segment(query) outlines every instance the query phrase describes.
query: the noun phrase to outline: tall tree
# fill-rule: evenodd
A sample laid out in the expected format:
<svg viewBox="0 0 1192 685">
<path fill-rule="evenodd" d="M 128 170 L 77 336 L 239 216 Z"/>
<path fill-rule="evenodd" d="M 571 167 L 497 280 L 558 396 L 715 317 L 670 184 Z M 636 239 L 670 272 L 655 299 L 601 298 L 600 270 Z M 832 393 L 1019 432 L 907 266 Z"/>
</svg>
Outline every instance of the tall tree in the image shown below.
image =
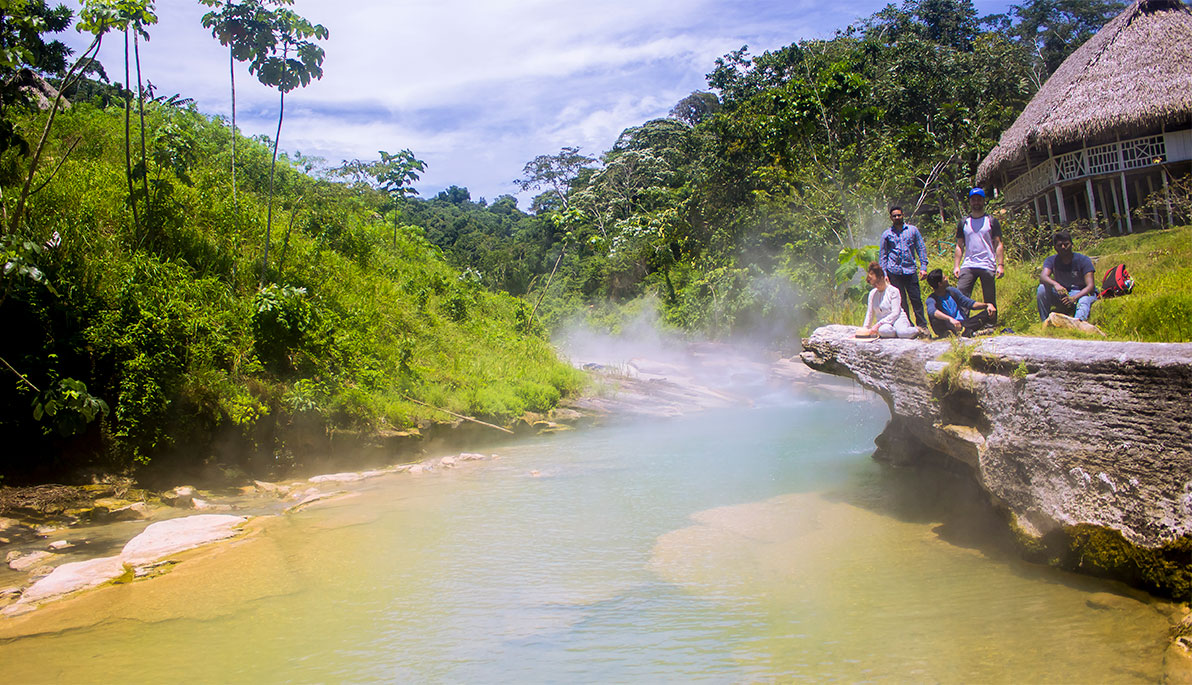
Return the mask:
<svg viewBox="0 0 1192 685">
<path fill-rule="evenodd" d="M 1020 5 L 1011 5 L 1008 14 L 990 17 L 989 23 L 1016 39 L 1032 57 L 1031 78 L 1036 91 L 1067 57 L 1098 31 L 1105 24 L 1124 9 L 1125 3 L 1114 0 L 1028 0 Z"/>
<path fill-rule="evenodd" d="M 237 144 L 235 63 L 240 62 L 254 63 L 268 56 L 272 43 L 266 3 L 275 7 L 292 4 L 293 0 L 244 0 L 240 2 L 221 0 L 200 0 L 201 4 L 215 9 L 202 17 L 202 25 L 211 30 L 213 37 L 229 49 L 229 74 L 231 93 L 231 124 L 232 130 L 231 153 L 231 172 L 233 208 L 238 217 L 238 201 L 236 175 Z"/>
<path fill-rule="evenodd" d="M 720 101 L 714 93 L 703 91 L 694 91 L 678 102 L 669 112 L 669 116 L 678 120 L 690 126 L 695 126 L 703 122 L 721 109 Z"/>
<path fill-rule="evenodd" d="M 373 174 L 380 189 L 389 196 L 394 213 L 394 244 L 396 245 L 399 218 L 402 204 L 407 197 L 418 194 L 412 186 L 426 169 L 426 163 L 416 158 L 410 149 L 404 149 L 393 155 L 385 151 L 379 151 L 380 159 L 373 167 Z"/>
<path fill-rule="evenodd" d="M 580 154 L 580 147 L 563 147 L 556 155 L 539 155 L 524 166 L 522 178 L 513 181 L 523 191 L 543 190 L 551 195 L 552 203 L 566 210 L 569 206 L 568 193 L 573 182 L 584 168 L 588 168 L 595 162 L 595 158 Z"/>
<path fill-rule="evenodd" d="M 65 74 L 49 107 L 49 112 L 37 143 L 29 156 L 28 168 L 13 212 L 5 215 L 7 232 L 15 233 L 20 229 L 35 177 L 52 128 L 63 99 L 63 93 L 77 84 L 79 78 L 94 61 L 101 47 L 103 38 L 116 22 L 116 10 L 106 5 L 85 2 L 77 28 L 81 32 L 91 33 L 93 37 L 88 46 Z M 32 32 L 44 32 L 43 26 L 48 27 L 49 23 L 28 14 L 29 0 L 7 0 L 9 16 L 16 21 L 11 24 L 27 36 Z M 24 50 L 18 48 L 4 51 L 4 62 L 8 63 L 36 53 L 38 47 L 26 45 Z"/>
<path fill-rule="evenodd" d="M 327 38 L 329 34 L 326 28 L 319 24 L 313 24 L 289 9 L 277 9 L 267 13 L 270 49 L 266 55 L 250 64 L 250 71 L 255 73 L 260 82 L 279 91 L 279 117 L 277 131 L 274 138 L 270 173 L 269 194 L 264 252 L 262 262 L 261 285 L 266 281 L 271 231 L 275 172 L 281 130 L 284 117 L 285 95 L 300 86 L 304 87 L 316 79 L 321 79 L 324 50 L 313 41 Z"/>
<path fill-rule="evenodd" d="M 139 37 L 150 38 L 145 27 L 157 23 L 153 0 L 108 0 L 106 4 L 115 12 L 115 27 L 124 31 L 125 98 L 125 152 L 129 202 L 133 213 L 135 229 L 139 235 L 142 229 L 138 214 L 136 194 L 134 190 L 134 179 L 139 176 L 143 183 L 143 192 L 147 215 L 149 198 L 147 161 L 144 132 L 144 99 L 138 41 Z M 130 52 L 129 48 L 130 34 L 133 38 L 137 77 L 137 91 L 141 144 L 141 162 L 135 170 L 131 158 L 131 103 Z"/>
</svg>

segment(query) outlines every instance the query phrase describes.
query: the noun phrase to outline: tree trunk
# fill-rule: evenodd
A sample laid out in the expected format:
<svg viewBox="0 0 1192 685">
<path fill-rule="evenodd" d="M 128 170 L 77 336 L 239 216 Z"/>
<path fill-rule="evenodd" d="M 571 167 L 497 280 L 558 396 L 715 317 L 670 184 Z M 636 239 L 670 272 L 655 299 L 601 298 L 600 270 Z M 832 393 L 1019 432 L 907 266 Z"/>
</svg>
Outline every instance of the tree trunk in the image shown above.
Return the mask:
<svg viewBox="0 0 1192 685">
<path fill-rule="evenodd" d="M 142 88 L 142 77 L 139 56 L 139 43 L 137 34 L 134 30 L 133 37 L 134 55 L 136 63 L 140 133 L 141 157 L 141 168 L 145 206 L 146 222 L 150 223 L 151 210 L 148 183 L 148 173 L 145 132 L 144 103 L 144 94 Z"/>
<path fill-rule="evenodd" d="M 274 177 L 281 130 L 284 114 L 284 99 L 285 91 L 281 90 L 279 113 L 279 120 L 273 148 L 270 174 L 268 207 L 267 212 L 267 223 L 260 286 L 264 287 L 266 279 L 270 242 L 272 211 L 274 188 Z"/>
<path fill-rule="evenodd" d="M 99 34 L 75 63 L 62 81 L 61 86 L 50 108 L 50 113 L 32 157 L 28 171 L 8 228 L 9 232 L 16 232 L 20 227 L 28 198 L 30 194 L 30 188 L 49 134 L 63 98 L 62 94 L 77 81 L 77 73 L 83 64 L 89 61 L 94 55 L 89 56 L 93 50 L 96 55 L 102 43 L 102 34 Z"/>
<path fill-rule="evenodd" d="M 235 60 L 231 46 L 229 46 L 229 63 L 231 90 L 231 117 L 232 129 L 231 152 L 231 174 L 234 215 L 238 223 L 239 216 L 238 207 L 236 176 L 235 172 L 236 168 L 236 140 L 237 136 L 236 119 L 236 97 L 234 71 Z"/>
<path fill-rule="evenodd" d="M 131 90 L 129 89 L 130 75 L 129 44 L 129 29 L 126 28 L 124 34 L 124 55 L 125 77 L 125 141 L 126 175 L 129 197 L 129 203 L 132 210 L 134 221 L 134 233 L 139 242 L 140 234 L 140 222 L 134 192 L 131 159 Z"/>
<path fill-rule="evenodd" d="M 527 324 L 527 330 L 532 325 L 536 312 L 546 295 L 554 275 L 567 249 L 568 243 L 565 241 L 562 246 L 560 253 L 549 275 L 543 290 L 532 311 Z"/>
</svg>

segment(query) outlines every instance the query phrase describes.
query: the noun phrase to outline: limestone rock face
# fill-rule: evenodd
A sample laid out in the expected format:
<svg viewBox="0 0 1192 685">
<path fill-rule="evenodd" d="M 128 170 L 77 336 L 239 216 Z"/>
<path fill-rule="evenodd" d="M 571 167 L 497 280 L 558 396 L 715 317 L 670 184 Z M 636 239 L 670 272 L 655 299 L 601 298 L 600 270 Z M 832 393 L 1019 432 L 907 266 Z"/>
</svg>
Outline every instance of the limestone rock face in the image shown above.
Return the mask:
<svg viewBox="0 0 1192 685">
<path fill-rule="evenodd" d="M 938 374 L 947 365 L 939 359 L 953 343 L 895 339 L 861 340 L 853 338 L 854 327 L 826 325 L 804 342 L 803 362 L 815 369 L 853 378 L 888 401 L 892 418 L 878 442 L 876 458 L 905 463 L 946 457 L 966 463 L 994 502 L 1010 512 L 1023 533 L 1036 538 L 1073 526 L 1086 525 L 1117 532 L 1135 546 L 1156 549 L 1192 535 L 1192 344 L 1109 342 L 1004 336 L 972 340 L 972 360 L 950 392 Z"/>
</svg>

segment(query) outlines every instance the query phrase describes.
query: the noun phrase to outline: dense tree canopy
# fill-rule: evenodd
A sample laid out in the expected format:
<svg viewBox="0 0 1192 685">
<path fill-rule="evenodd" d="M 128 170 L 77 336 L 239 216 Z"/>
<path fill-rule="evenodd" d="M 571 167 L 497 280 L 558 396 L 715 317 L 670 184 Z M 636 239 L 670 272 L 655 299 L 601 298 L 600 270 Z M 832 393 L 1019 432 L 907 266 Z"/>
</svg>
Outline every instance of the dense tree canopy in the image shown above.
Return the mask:
<svg viewBox="0 0 1192 685">
<path fill-rule="evenodd" d="M 449 230 L 427 232 L 460 265 L 485 263 L 489 255 L 515 256 L 505 243 L 536 236 L 519 269 L 538 276 L 566 252 L 545 306 L 552 321 L 568 315 L 582 302 L 594 304 L 658 295 L 667 318 L 679 325 L 722 334 L 738 331 L 780 306 L 779 293 L 797 289 L 804 318 L 844 296 L 834 288 L 839 253 L 872 243 L 892 203 L 900 204 L 928 235 L 947 239 L 947 230 L 961 213 L 977 166 L 1049 73 L 1122 5 L 1104 0 L 1031 0 L 1000 16 L 980 17 L 970 0 L 906 0 L 844 28 L 829 40 L 806 40 L 753 55 L 746 46 L 717 59 L 707 77 L 709 92 L 697 91 L 677 102 L 669 116 L 626 129 L 609 150 L 594 158 L 571 146 L 528 162 L 518 186 L 539 193 L 530 208 L 539 218 L 568 215 L 567 224 L 538 221 L 533 232 L 505 235 L 459 217 Z M 546 283 L 532 278 L 501 283 L 540 292 Z M 483 233 L 484 240 L 466 238 L 469 231 Z"/>
</svg>

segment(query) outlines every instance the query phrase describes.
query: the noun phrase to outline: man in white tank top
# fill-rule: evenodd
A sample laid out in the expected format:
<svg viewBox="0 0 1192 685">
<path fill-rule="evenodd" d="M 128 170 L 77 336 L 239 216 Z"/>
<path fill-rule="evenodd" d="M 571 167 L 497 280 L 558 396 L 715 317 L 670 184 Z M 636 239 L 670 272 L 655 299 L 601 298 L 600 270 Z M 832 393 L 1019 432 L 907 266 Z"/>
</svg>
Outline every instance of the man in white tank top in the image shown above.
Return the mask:
<svg viewBox="0 0 1192 685">
<path fill-rule="evenodd" d="M 982 188 L 973 188 L 969 193 L 970 213 L 957 227 L 953 276 L 957 277 L 957 288 L 971 299 L 974 283 L 980 279 L 983 300 L 996 307 L 996 279 L 1004 276 L 1004 249 L 1000 224 L 997 218 L 985 214 L 985 194 Z"/>
</svg>

